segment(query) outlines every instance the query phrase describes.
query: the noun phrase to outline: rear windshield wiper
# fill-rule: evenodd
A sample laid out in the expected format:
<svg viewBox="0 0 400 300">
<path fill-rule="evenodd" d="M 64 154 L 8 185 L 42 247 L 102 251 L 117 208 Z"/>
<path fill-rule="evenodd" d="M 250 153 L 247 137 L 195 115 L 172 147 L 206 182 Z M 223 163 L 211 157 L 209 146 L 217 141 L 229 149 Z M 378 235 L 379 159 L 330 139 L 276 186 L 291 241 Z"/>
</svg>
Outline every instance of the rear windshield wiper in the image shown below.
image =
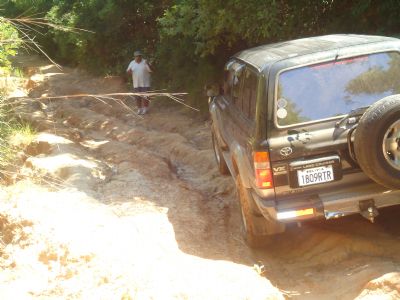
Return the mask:
<svg viewBox="0 0 400 300">
<path fill-rule="evenodd" d="M 348 114 L 343 117 L 343 118 L 336 122 L 335 127 L 337 128 L 341 126 L 345 121 L 349 121 L 349 119 L 358 116 L 363 115 L 366 110 L 367 110 L 369 106 L 364 106 L 366 107 L 362 107 L 355 109 L 351 110 Z"/>
</svg>

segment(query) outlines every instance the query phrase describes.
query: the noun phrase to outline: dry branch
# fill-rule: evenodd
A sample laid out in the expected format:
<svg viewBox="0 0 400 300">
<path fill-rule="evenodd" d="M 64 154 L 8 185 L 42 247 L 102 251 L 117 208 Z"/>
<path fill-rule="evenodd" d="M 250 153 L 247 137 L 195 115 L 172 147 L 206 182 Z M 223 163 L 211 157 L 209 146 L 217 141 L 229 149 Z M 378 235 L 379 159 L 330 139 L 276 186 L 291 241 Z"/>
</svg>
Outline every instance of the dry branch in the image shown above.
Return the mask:
<svg viewBox="0 0 400 300">
<path fill-rule="evenodd" d="M 171 97 L 186 95 L 189 93 L 169 93 L 163 92 L 165 93 L 153 92 L 148 92 L 134 93 L 128 92 L 126 93 L 120 93 L 98 94 L 75 94 L 71 95 L 55 96 L 45 96 L 38 98 L 34 98 L 32 99 L 38 100 L 47 98 L 48 99 L 58 99 L 80 97 L 99 97 L 103 98 L 117 96 L 132 96 L 151 97 L 155 97 L 160 96 L 167 97 Z M 183 98 L 182 101 L 184 101 Z"/>
<path fill-rule="evenodd" d="M 114 97 L 129 96 L 134 96 L 151 98 L 154 97 L 166 97 L 172 99 L 172 100 L 181 104 L 195 111 L 199 111 L 200 110 L 189 105 L 184 102 L 185 100 L 178 97 L 183 96 L 188 94 L 186 93 L 178 93 L 156 92 L 145 92 L 139 93 L 129 92 L 127 93 L 120 93 L 98 94 L 76 94 L 72 95 L 54 96 L 47 96 L 36 98 L 31 98 L 31 99 L 40 101 L 46 99 L 61 99 L 78 98 L 87 97 L 96 99 L 101 101 L 103 99 L 107 100 L 111 100 L 120 102 L 121 100 Z"/>
<path fill-rule="evenodd" d="M 95 32 L 79 28 L 65 26 L 52 23 L 43 18 L 31 17 L 6 18 L 0 16 L 0 22 L 9 24 L 15 28 L 21 36 L 20 40 L 25 47 L 31 50 L 41 53 L 51 62 L 59 69 L 61 69 L 61 66 L 51 59 L 51 58 L 41 47 L 29 33 L 34 32 L 38 34 L 43 34 L 34 27 L 40 28 L 47 27 L 66 32 L 72 32 L 77 33 L 82 32 L 93 33 Z M 2 44 L 5 41 L 0 41 Z"/>
</svg>

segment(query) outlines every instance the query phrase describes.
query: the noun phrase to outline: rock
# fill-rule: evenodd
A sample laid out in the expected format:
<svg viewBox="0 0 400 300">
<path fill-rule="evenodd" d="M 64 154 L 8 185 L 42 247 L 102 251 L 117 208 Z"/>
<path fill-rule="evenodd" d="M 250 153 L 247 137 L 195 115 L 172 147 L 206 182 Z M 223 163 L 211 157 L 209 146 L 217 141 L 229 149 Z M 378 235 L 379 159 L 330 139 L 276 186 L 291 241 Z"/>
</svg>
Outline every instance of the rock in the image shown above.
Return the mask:
<svg viewBox="0 0 400 300">
<path fill-rule="evenodd" d="M 29 144 L 25 150 L 25 153 L 30 156 L 36 156 L 40 154 L 50 154 L 52 149 L 51 145 L 48 142 L 44 141 L 40 141 L 34 140 Z"/>
<path fill-rule="evenodd" d="M 73 144 L 73 142 L 72 141 L 58 135 L 43 132 L 38 135 L 26 148 L 24 152 L 28 155 L 31 156 L 36 156 L 42 154 L 48 154 L 52 153 L 54 145 L 55 146 Z M 66 132 L 71 133 L 71 130 Z"/>
<path fill-rule="evenodd" d="M 55 122 L 52 121 L 47 119 L 35 124 L 38 131 L 41 131 L 54 130 L 55 126 Z"/>
<path fill-rule="evenodd" d="M 400 295 L 400 272 L 392 272 L 391 273 L 387 273 L 378 278 L 374 279 L 367 283 L 361 293 L 356 299 L 399 299 Z"/>
<path fill-rule="evenodd" d="M 79 117 L 72 115 L 68 117 L 66 121 L 62 122 L 66 125 L 68 125 L 72 126 L 77 127 L 82 123 L 82 119 L 79 118 Z"/>
</svg>

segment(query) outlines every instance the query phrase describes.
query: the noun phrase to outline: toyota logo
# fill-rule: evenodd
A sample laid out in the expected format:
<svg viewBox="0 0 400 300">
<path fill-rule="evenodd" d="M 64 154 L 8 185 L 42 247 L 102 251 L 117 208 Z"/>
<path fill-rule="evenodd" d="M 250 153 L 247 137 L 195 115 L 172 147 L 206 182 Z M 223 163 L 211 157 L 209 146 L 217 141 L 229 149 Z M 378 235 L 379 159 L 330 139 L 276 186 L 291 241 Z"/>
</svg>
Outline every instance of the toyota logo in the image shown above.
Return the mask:
<svg viewBox="0 0 400 300">
<path fill-rule="evenodd" d="M 286 157 L 292 154 L 293 151 L 291 147 L 285 147 L 281 149 L 280 152 L 281 155 Z"/>
</svg>

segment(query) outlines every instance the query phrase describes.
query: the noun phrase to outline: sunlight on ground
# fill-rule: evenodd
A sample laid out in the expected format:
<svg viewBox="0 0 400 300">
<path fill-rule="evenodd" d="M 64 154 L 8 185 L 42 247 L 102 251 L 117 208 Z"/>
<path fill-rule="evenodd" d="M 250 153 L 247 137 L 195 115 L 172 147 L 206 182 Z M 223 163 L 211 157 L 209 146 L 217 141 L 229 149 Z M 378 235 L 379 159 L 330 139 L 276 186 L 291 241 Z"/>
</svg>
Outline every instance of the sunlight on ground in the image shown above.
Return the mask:
<svg viewBox="0 0 400 300">
<path fill-rule="evenodd" d="M 10 92 L 16 95 L 21 94 L 23 93 L 19 88 L 24 79 L 20 78 L 21 77 L 7 76 L 0 76 L 0 90 L 5 90 Z"/>
<path fill-rule="evenodd" d="M 89 140 L 87 139 L 80 143 L 83 145 L 83 146 L 91 149 L 94 150 L 101 146 L 106 144 L 110 142 L 107 140 L 99 141 L 93 140 Z"/>
<path fill-rule="evenodd" d="M 48 133 L 40 133 L 36 138 L 35 140 L 39 142 L 41 141 L 49 143 L 50 145 L 59 144 L 73 144 L 73 142 L 61 136 Z"/>
<path fill-rule="evenodd" d="M 38 69 L 40 70 L 43 71 L 48 71 L 48 70 L 56 68 L 55 65 L 51 64 L 49 65 L 42 66 Z"/>
<path fill-rule="evenodd" d="M 26 96 L 26 92 L 23 90 L 17 89 L 15 90 L 14 90 L 7 95 L 11 98 L 25 97 Z M 1 90 L 1 85 L 0 88 Z"/>
<path fill-rule="evenodd" d="M 33 82 L 37 85 L 38 84 L 44 83 L 45 81 L 51 79 L 49 78 L 55 77 L 60 75 L 64 75 L 64 73 L 60 72 L 48 72 L 44 73 L 37 73 L 31 76 L 30 75 L 29 82 Z"/>
<path fill-rule="evenodd" d="M 8 272 L 3 272 L 0 276 L 2 282 L 7 283 L 6 288 L 0 288 L 0 297 L 11 295 L 25 297 L 28 293 L 42 295 L 45 290 L 53 296 L 65 290 L 86 299 L 118 299 L 124 294 L 146 299 L 153 297 L 157 299 L 180 298 L 185 295 L 196 295 L 194 299 L 206 299 L 210 292 L 225 298 L 240 299 L 241 292 L 253 299 L 259 299 L 275 290 L 270 286 L 250 268 L 231 262 L 200 258 L 181 251 L 176 240 L 173 226 L 168 219 L 168 209 L 164 207 L 153 211 L 147 206 L 147 213 L 120 217 L 114 213 L 113 205 L 107 206 L 79 191 L 72 189 L 50 192 L 29 182 L 20 182 L 6 203 L 14 202 L 23 219 L 34 220 L 33 228 L 36 234 L 28 247 L 14 252 L 13 260 L 17 263 L 16 268 L 21 271 L 18 278 L 12 278 Z M 134 197 L 131 202 L 124 203 L 125 206 L 150 203 L 150 199 L 143 197 Z M 261 281 L 257 289 L 250 291 L 246 290 L 249 285 L 254 285 L 255 278 Z M 242 271 L 243 281 L 238 283 L 236 279 L 238 270 Z M 221 281 L 225 288 L 221 290 Z M 243 288 L 238 290 L 238 284 Z"/>
<path fill-rule="evenodd" d="M 83 167 L 89 169 L 94 169 L 98 166 L 95 162 L 84 159 L 80 159 L 80 158 L 72 154 L 68 153 L 58 155 L 45 157 L 31 157 L 29 160 L 36 168 L 49 171 L 50 173 L 54 173 L 64 167 Z"/>
</svg>

